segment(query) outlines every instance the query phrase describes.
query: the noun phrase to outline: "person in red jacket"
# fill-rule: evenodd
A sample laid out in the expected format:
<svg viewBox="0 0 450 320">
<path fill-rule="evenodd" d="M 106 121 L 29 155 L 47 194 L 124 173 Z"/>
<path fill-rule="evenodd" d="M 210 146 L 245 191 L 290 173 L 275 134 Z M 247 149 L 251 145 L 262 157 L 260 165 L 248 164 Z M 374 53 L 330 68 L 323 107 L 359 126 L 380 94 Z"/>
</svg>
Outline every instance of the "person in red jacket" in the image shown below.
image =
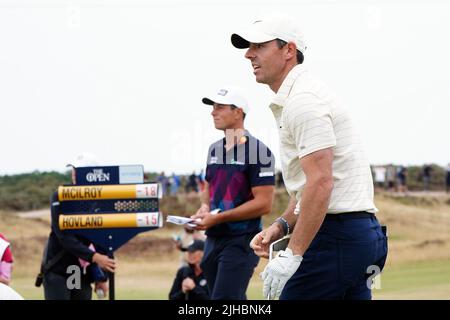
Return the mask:
<svg viewBox="0 0 450 320">
<path fill-rule="evenodd" d="M 9 285 L 11 278 L 13 259 L 13 257 L 10 244 L 1 232 L 0 235 L 0 283 L 2 283 L 6 285 Z"/>
</svg>

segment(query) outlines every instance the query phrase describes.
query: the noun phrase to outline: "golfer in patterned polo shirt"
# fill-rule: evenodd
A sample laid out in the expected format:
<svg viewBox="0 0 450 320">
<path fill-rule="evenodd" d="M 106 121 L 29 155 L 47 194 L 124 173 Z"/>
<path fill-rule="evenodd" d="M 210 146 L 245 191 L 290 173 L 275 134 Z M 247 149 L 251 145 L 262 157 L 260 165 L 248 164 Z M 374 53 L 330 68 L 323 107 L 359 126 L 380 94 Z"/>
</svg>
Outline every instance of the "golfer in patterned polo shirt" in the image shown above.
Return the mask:
<svg viewBox="0 0 450 320">
<path fill-rule="evenodd" d="M 211 293 L 211 299 L 229 299 L 242 300 L 246 299 L 247 286 L 259 259 L 249 246 L 251 239 L 262 230 L 261 216 L 270 212 L 273 200 L 275 179 L 274 168 L 275 162 L 271 151 L 261 142 L 244 129 L 244 120 L 248 110 L 247 102 L 237 88 L 228 86 L 219 89 L 211 96 L 202 100 L 205 104 L 213 106 L 211 114 L 213 118 L 216 129 L 224 131 L 225 137 L 210 146 L 207 159 L 206 178 L 206 187 L 202 197 L 202 206 L 192 218 L 197 219 L 197 230 L 206 230 L 207 237 L 204 254 L 201 265 Z"/>
</svg>

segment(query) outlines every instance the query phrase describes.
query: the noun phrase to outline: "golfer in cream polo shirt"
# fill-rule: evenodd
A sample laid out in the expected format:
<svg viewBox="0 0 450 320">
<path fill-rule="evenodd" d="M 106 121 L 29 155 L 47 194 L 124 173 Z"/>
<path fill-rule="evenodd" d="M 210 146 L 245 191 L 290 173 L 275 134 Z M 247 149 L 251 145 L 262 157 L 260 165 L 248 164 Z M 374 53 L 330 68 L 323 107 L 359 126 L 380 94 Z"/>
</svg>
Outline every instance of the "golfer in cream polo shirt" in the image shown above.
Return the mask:
<svg viewBox="0 0 450 320">
<path fill-rule="evenodd" d="M 287 17 L 273 16 L 256 20 L 245 29 L 232 35 L 231 40 L 234 47 L 246 49 L 245 57 L 250 60 L 257 82 L 267 84 L 276 94 L 270 106 L 276 120 L 279 132 L 281 161 L 284 181 L 291 200 L 285 212 L 269 227 L 254 237 L 250 245 L 258 256 L 268 257 L 269 244 L 287 234 L 292 234 L 287 247 L 268 263 L 262 275 L 264 281 L 263 290 L 264 297 L 286 299 L 371 299 L 371 282 L 374 272 L 382 271 L 387 255 L 387 239 L 375 216 L 377 210 L 373 201 L 373 183 L 369 164 L 350 116 L 339 104 L 328 88 L 308 72 L 302 65 L 306 48 L 301 32 L 294 21 Z"/>
</svg>

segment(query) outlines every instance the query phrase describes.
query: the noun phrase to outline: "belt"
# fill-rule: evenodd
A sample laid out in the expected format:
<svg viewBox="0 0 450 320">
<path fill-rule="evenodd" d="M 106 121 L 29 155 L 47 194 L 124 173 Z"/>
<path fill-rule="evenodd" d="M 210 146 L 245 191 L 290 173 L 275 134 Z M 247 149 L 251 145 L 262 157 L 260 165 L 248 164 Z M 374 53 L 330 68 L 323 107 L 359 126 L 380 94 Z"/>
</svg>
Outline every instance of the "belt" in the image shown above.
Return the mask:
<svg viewBox="0 0 450 320">
<path fill-rule="evenodd" d="M 363 211 L 358 211 L 356 212 L 348 212 L 336 214 L 326 214 L 326 215 L 325 219 L 330 220 L 338 220 L 351 219 L 366 218 L 370 218 L 374 217 L 374 214 L 369 212 Z"/>
</svg>

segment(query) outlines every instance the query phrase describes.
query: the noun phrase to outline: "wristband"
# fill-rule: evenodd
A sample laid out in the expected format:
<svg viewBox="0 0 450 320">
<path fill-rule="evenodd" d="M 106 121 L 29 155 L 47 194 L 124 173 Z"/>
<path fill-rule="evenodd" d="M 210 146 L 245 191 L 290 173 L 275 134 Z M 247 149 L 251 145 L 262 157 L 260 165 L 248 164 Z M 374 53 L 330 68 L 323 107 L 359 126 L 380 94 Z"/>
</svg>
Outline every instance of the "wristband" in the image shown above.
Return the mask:
<svg viewBox="0 0 450 320">
<path fill-rule="evenodd" d="M 282 217 L 280 217 L 276 219 L 275 222 L 277 222 L 281 225 L 283 229 L 284 235 L 286 235 L 290 234 L 290 227 L 287 221 Z"/>
</svg>

